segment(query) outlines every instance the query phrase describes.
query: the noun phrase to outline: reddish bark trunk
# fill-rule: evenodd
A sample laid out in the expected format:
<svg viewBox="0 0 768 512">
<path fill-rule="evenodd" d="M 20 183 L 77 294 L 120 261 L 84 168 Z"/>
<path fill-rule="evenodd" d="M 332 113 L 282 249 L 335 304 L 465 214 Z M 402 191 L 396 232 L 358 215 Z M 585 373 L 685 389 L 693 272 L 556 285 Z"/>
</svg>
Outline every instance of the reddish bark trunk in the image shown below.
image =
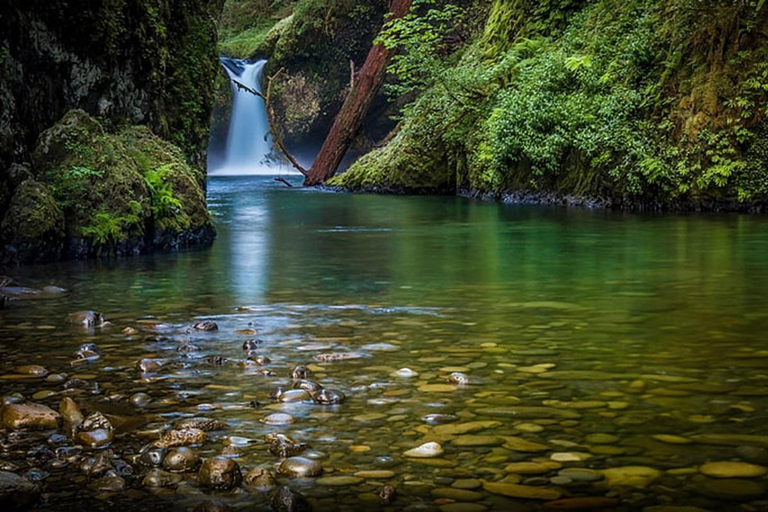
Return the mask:
<svg viewBox="0 0 768 512">
<path fill-rule="evenodd" d="M 351 89 L 341 109 L 337 115 L 330 131 L 304 183 L 305 187 L 321 184 L 335 173 L 342 159 L 356 136 L 385 77 L 386 69 L 393 53 L 380 44 L 374 44 L 370 51 L 354 85 Z M 390 7 L 390 16 L 396 18 L 403 17 L 410 9 L 413 0 L 392 0 Z"/>
</svg>

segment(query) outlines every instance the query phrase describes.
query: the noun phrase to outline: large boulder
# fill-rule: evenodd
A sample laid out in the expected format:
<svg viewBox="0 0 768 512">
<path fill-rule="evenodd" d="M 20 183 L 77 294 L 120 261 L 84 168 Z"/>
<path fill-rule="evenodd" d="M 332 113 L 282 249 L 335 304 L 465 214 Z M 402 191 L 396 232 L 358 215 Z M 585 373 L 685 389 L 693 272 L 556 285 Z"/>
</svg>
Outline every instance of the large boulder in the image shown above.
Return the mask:
<svg viewBox="0 0 768 512">
<path fill-rule="evenodd" d="M 35 262 L 56 259 L 62 253 L 65 223 L 63 214 L 48 187 L 30 178 L 22 182 L 16 189 L 10 201 L 7 212 L 0 225 L 0 237 L 3 241 L 2 254 L 4 263 L 14 263 L 20 261 Z"/>
<path fill-rule="evenodd" d="M 171 143 L 156 136 L 145 126 L 126 127 L 114 133 L 106 132 L 99 122 L 81 110 L 71 110 L 54 126 L 42 132 L 32 156 L 33 175 L 18 186 L 2 225 L 6 260 L 17 262 L 53 260 L 60 257 L 79 258 L 107 254 L 124 255 L 142 253 L 157 248 L 166 250 L 209 243 L 215 235 L 205 201 L 205 175 L 188 164 L 182 151 Z"/>
</svg>

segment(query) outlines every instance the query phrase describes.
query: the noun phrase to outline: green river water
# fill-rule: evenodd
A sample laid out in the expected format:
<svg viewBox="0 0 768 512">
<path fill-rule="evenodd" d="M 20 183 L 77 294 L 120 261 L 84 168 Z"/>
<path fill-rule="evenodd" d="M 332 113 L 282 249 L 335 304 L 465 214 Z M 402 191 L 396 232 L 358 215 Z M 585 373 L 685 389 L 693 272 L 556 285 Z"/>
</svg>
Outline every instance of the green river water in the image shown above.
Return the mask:
<svg viewBox="0 0 768 512">
<path fill-rule="evenodd" d="M 212 249 L 113 261 L 76 262 L 8 270 L 25 286 L 40 288 L 54 283 L 68 293 L 17 300 L 0 312 L 1 395 L 18 394 L 56 409 L 62 396 L 71 396 L 85 409 L 131 419 L 108 449 L 125 461 L 177 419 L 202 415 L 228 422 L 229 430 L 209 433 L 206 443 L 194 449 L 203 457 L 226 453 L 244 470 L 278 467 L 281 460 L 267 451 L 264 435 L 279 431 L 307 444 L 325 469 L 323 477 L 279 480 L 306 496 L 317 510 L 441 510 L 445 511 L 595 509 L 665 511 L 768 509 L 768 217 L 740 215 L 653 215 L 479 202 L 459 198 L 348 195 L 288 188 L 265 177 L 210 178 L 208 194 L 219 236 Z M 44 493 L 39 509 L 191 509 L 212 496 L 239 510 L 264 510 L 270 496 L 248 489 L 214 492 L 199 489 L 194 471 L 165 489 L 150 489 L 140 483 L 148 469 L 134 463 L 124 491 L 104 490 L 78 470 L 79 450 L 51 460 L 30 459 L 29 451 L 41 444 L 56 450 L 47 433 L 4 433 L 0 462 L 38 478 Z M 321 385 L 343 391 L 347 401 L 335 406 L 272 401 L 268 394 L 277 386 L 291 387 L 290 370 L 296 365 L 308 365 Z M 100 388 L 66 389 L 63 383 L 17 377 L 12 368 L 31 363 Z M 86 309 L 100 310 L 112 324 L 88 333 L 65 325 L 67 314 Z M 242 367 L 244 339 L 261 339 L 257 353 L 272 359 L 264 368 Z M 84 342 L 97 343 L 104 355 L 94 362 L 71 365 L 74 351 Z M 443 454 L 418 460 L 403 453 L 432 440 L 442 445 Z M 141 358 L 162 358 L 167 363 L 155 374 L 142 374 L 133 366 Z M 276 411 L 291 414 L 293 424 L 268 426 L 259 420 Z M 398 498 L 387 506 L 376 496 L 385 483 L 396 487 Z M 193 323 L 205 320 L 217 322 L 218 332 L 189 332 Z M 138 391 L 150 394 L 152 402 L 140 409 L 126 399 Z M 447 383 L 448 374 L 459 371 L 470 377 L 467 386 Z M 325 362 L 317 355 L 341 353 L 355 358 Z M 451 415 L 439 426 L 423 420 L 429 414 Z M 199 352 L 177 352 L 181 343 L 195 344 Z M 419 375 L 404 378 L 394 373 L 405 367 Z M 229 359 L 224 365 L 210 364 L 210 355 Z M 139 334 L 123 334 L 124 327 L 139 328 Z"/>
</svg>

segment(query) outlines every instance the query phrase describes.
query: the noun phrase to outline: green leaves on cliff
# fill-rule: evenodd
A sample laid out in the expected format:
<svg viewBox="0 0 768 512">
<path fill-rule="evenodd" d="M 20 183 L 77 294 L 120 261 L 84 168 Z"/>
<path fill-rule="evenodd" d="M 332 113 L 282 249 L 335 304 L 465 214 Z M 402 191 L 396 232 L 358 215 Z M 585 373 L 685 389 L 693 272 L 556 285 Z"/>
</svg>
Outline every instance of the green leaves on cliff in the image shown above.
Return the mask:
<svg viewBox="0 0 768 512">
<path fill-rule="evenodd" d="M 407 107 L 397 142 L 400 151 L 433 150 L 430 159 L 455 170 L 454 183 L 484 191 L 529 190 L 645 202 L 695 201 L 744 202 L 764 201 L 768 194 L 768 144 L 763 139 L 768 129 L 768 18 L 760 13 L 764 2 L 755 0 L 697 2 L 690 0 L 595 0 L 588 2 L 573 0 L 495 0 L 484 31 L 458 58 L 435 58 L 441 19 L 409 19 L 384 42 L 409 51 L 400 56 L 401 93 L 420 88 L 425 92 Z M 351 169 L 344 183 L 354 186 L 356 171 L 368 182 L 386 186 L 372 175 L 386 152 L 380 152 Z M 379 168 L 380 175 L 391 175 L 393 171 Z M 433 57 L 418 55 L 421 47 Z"/>
<path fill-rule="evenodd" d="M 189 226 L 189 219 L 184 213 L 182 202 L 174 196 L 173 188 L 170 180 L 175 170 L 176 164 L 169 163 L 145 172 L 144 177 L 148 188 L 150 192 L 151 208 L 155 222 L 159 224 L 161 228 L 173 228 L 179 230 Z"/>
<path fill-rule="evenodd" d="M 443 62 L 447 47 L 446 38 L 464 11 L 452 3 L 436 0 L 414 0 L 411 12 L 403 17 L 388 21 L 376 41 L 382 44 L 388 49 L 397 51 L 392 58 L 388 71 L 396 76 L 399 81 L 386 85 L 387 91 L 393 98 L 415 91 L 422 90 L 432 84 L 445 69 Z"/>
</svg>

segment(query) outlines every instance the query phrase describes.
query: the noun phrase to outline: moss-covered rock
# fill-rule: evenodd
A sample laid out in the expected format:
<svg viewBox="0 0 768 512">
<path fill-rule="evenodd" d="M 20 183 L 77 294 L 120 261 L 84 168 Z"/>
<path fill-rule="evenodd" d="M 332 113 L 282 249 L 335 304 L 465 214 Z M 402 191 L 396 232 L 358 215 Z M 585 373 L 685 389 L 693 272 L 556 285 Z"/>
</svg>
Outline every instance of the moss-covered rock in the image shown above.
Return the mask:
<svg viewBox="0 0 768 512">
<path fill-rule="evenodd" d="M 0 19 L 0 217 L 5 215 L 19 182 L 9 172 L 15 164 L 33 164 L 35 179 L 49 187 L 65 217 L 65 230 L 70 240 L 83 235 L 113 241 L 125 234 L 137 240 L 148 235 L 146 226 L 153 226 L 146 181 L 123 143 L 111 136 L 127 126 L 145 125 L 158 136 L 178 146 L 173 161 L 187 164 L 196 184 L 204 190 L 205 160 L 216 75 L 219 71 L 216 24 L 225 0 L 117 0 L 90 5 L 62 0 L 32 0 L 4 5 Z M 117 251 L 136 252 L 151 248 L 144 242 Z M 72 110 L 65 123 L 57 125 L 58 132 L 47 131 L 45 138 L 39 136 Z M 93 253 L 92 248 L 63 251 L 64 256 Z M 91 187 L 88 194 L 81 190 L 85 185 Z"/>
<path fill-rule="evenodd" d="M 18 261 L 39 262 L 58 258 L 61 254 L 63 247 L 65 228 L 64 216 L 48 187 L 30 178 L 22 182 L 16 189 L 0 228 L 0 234 L 4 243 L 2 263 L 14 263 Z"/>
<path fill-rule="evenodd" d="M 170 249 L 210 242 L 215 234 L 206 207 L 204 189 L 205 175 L 189 165 L 178 147 L 156 136 L 145 126 L 127 127 L 113 134 L 105 132 L 99 123 L 82 111 L 74 110 L 67 113 L 61 121 L 41 134 L 33 155 L 35 181 L 26 180 L 33 185 L 18 188 L 6 218 L 10 224 L 23 226 L 22 235 L 8 231 L 6 239 L 16 246 L 21 240 L 28 244 L 12 250 L 14 261 L 23 262 L 37 257 L 25 249 L 32 240 L 64 242 L 64 249 L 59 251 L 59 256 L 76 258 L 107 254 L 123 255 L 140 253 L 159 248 Z M 16 208 L 18 192 L 24 190 L 22 208 Z M 26 215 L 26 222 L 18 223 L 18 215 Z M 54 254 L 47 252 L 45 259 L 53 259 Z M 55 230 L 49 225 L 55 219 Z"/>
<path fill-rule="evenodd" d="M 358 160 L 345 172 L 336 176 L 327 182 L 328 186 L 360 191 L 406 193 L 411 192 L 450 193 L 456 191 L 456 176 L 445 157 L 445 149 L 437 140 L 435 145 L 415 136 L 411 132 L 400 130 L 388 144 L 365 155 Z"/>
</svg>

